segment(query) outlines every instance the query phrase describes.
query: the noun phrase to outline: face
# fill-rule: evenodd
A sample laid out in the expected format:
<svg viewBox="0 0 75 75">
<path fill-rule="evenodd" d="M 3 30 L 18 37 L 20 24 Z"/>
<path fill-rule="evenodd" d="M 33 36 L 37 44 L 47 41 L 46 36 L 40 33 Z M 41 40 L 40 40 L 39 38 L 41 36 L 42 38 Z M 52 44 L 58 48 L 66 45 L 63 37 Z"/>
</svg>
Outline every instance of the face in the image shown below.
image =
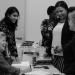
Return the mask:
<svg viewBox="0 0 75 75">
<path fill-rule="evenodd" d="M 75 11 L 68 13 L 68 21 L 70 29 L 70 30 L 74 30 L 75 32 Z"/>
<path fill-rule="evenodd" d="M 12 14 L 8 16 L 12 23 L 15 23 L 18 19 L 19 16 L 17 12 L 16 12 L 12 13 Z"/>
<path fill-rule="evenodd" d="M 66 19 L 67 15 L 67 10 L 65 8 L 61 7 L 57 7 L 55 10 L 56 16 L 58 18 L 62 21 L 62 20 Z"/>
<path fill-rule="evenodd" d="M 6 37 L 5 33 L 1 32 L 0 33 L 0 51 L 3 51 L 5 49 L 6 43 Z"/>
</svg>

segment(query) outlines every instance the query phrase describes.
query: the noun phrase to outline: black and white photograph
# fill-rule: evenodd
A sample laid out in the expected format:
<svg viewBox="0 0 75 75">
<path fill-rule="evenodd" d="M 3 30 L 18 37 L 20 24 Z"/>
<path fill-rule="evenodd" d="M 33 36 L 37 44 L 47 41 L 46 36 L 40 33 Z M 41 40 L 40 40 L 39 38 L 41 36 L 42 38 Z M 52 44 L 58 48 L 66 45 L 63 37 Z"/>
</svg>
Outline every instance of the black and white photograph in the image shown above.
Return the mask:
<svg viewBox="0 0 75 75">
<path fill-rule="evenodd" d="M 0 0 L 0 75 L 75 75 L 75 24 L 75 1 L 73 0 Z"/>
</svg>

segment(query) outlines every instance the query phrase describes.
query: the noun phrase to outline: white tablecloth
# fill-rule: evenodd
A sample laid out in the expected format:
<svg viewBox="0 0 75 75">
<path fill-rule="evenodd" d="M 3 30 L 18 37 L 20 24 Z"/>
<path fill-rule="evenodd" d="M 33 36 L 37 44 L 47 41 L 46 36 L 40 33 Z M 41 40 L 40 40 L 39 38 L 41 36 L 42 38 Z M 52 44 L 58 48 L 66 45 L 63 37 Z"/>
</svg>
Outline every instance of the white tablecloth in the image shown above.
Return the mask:
<svg viewBox="0 0 75 75">
<path fill-rule="evenodd" d="M 49 69 L 39 68 L 33 68 L 31 72 L 25 73 L 25 75 L 51 75 L 56 74 L 60 74 L 62 73 L 58 70 L 52 65 L 51 66 L 50 64 Z"/>
</svg>

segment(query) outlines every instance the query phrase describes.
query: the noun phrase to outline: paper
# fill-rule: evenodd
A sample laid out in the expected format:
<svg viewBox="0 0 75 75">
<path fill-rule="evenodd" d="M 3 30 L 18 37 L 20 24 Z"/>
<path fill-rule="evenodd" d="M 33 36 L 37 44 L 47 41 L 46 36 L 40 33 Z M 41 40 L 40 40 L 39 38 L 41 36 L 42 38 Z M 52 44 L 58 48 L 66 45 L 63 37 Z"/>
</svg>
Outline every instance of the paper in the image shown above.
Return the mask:
<svg viewBox="0 0 75 75">
<path fill-rule="evenodd" d="M 22 70 L 27 69 L 25 68 L 30 68 L 30 63 L 28 61 L 24 61 L 26 62 L 22 62 L 17 64 L 12 64 L 13 67 L 20 68 Z"/>
<path fill-rule="evenodd" d="M 27 73 L 24 75 L 50 75 L 50 73 L 46 71 L 45 72 L 42 68 L 42 70 L 38 69 L 38 70 Z"/>
</svg>

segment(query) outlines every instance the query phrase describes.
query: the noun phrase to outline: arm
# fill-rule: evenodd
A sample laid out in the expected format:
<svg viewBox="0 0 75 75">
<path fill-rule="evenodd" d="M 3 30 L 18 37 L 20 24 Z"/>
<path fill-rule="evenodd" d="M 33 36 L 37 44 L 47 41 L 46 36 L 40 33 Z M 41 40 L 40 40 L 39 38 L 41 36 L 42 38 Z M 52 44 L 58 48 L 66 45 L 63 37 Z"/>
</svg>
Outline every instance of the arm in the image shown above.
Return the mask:
<svg viewBox="0 0 75 75">
<path fill-rule="evenodd" d="M 12 33 L 8 34 L 7 40 L 8 44 L 8 50 L 9 50 L 11 55 L 17 57 L 18 55 L 16 45 L 15 37 L 15 33 L 13 32 L 14 33 L 10 32 Z"/>
<path fill-rule="evenodd" d="M 0 51 L 0 67 L 1 71 L 6 73 L 18 75 L 20 72 L 20 70 L 16 68 L 15 68 L 8 64 L 8 63 L 3 56 L 3 55 Z"/>
<path fill-rule="evenodd" d="M 41 28 L 41 33 L 44 38 L 46 36 L 47 26 L 47 19 L 46 19 L 42 21 Z"/>
</svg>

